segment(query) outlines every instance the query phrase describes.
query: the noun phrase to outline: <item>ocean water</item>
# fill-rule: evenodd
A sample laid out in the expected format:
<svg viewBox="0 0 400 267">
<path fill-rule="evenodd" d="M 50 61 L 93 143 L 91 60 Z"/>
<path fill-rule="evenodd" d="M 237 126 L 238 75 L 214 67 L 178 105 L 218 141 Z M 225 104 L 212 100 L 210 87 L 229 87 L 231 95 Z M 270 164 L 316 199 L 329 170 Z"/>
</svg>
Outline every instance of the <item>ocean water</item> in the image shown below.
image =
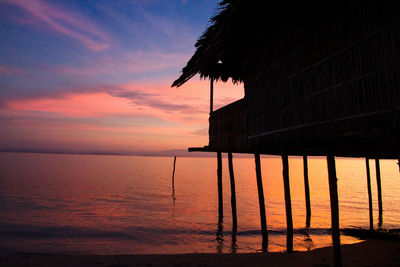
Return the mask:
<svg viewBox="0 0 400 267">
<path fill-rule="evenodd" d="M 223 158 L 223 181 L 224 215 L 222 223 L 218 224 L 216 158 L 177 158 L 175 177 L 175 199 L 171 196 L 172 190 L 171 181 L 173 158 L 160 157 L 34 154 L 14 153 L 0 153 L 0 253 L 16 253 L 20 252 L 78 254 L 157 254 L 231 252 L 239 253 L 260 251 L 262 243 L 254 162 L 253 158 L 234 158 L 238 223 L 237 233 L 233 235 L 230 202 L 230 188 L 227 159 Z M 309 177 L 312 215 L 310 228 L 306 228 L 306 220 L 302 158 L 290 157 L 289 162 L 294 231 L 294 250 L 307 250 L 331 245 L 330 229 L 330 204 L 326 162 L 325 158 L 309 158 Z M 365 160 L 337 158 L 337 169 L 341 228 L 369 228 L 369 220 Z M 281 158 L 262 158 L 261 162 L 269 236 L 268 251 L 284 251 L 286 243 L 286 223 Z M 395 160 L 381 160 L 383 203 L 383 228 L 400 228 L 400 176 L 398 167 Z M 378 222 L 375 164 L 370 160 L 375 226 Z M 341 243 L 356 243 L 359 239 L 341 235 Z"/>
</svg>

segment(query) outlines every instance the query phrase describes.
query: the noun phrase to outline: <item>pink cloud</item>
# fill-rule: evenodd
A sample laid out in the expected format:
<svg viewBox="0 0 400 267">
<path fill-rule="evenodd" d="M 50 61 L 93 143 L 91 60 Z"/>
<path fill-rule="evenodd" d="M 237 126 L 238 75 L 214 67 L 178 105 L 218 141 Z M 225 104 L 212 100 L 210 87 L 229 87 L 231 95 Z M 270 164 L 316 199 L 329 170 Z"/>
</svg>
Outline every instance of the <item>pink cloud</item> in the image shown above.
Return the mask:
<svg viewBox="0 0 400 267">
<path fill-rule="evenodd" d="M 113 74 L 118 75 L 122 73 L 142 73 L 150 71 L 156 71 L 170 69 L 183 64 L 187 56 L 186 54 L 176 53 L 166 53 L 153 51 L 147 52 L 138 51 L 136 52 L 127 52 L 111 56 L 110 55 L 100 54 L 93 56 L 89 62 L 84 63 L 77 67 L 58 65 L 54 66 L 41 64 L 36 65 L 37 67 L 25 72 L 26 73 L 46 72 L 64 75 L 90 75 Z M 171 81 L 166 81 L 167 85 Z"/>
<path fill-rule="evenodd" d="M 81 68 L 79 71 L 84 74 L 102 74 L 125 73 L 140 73 L 148 71 L 162 70 L 169 68 L 176 68 L 176 66 L 183 65 L 188 56 L 187 54 L 179 53 L 167 53 L 156 51 L 147 52 L 143 51 L 137 51 L 133 52 L 125 51 L 123 53 L 115 55 L 102 55 L 94 58 L 90 64 Z"/>
<path fill-rule="evenodd" d="M 75 93 L 64 93 L 57 96 L 48 97 L 40 96 L 35 98 L 17 99 L 11 99 L 6 101 L 3 106 L 3 113 L 14 114 L 14 116 L 41 113 L 52 114 L 52 117 L 57 118 L 67 117 L 84 118 L 130 118 L 139 116 L 144 117 L 152 117 L 161 119 L 172 122 L 193 124 L 206 122 L 206 113 L 197 112 L 193 112 L 196 108 L 195 103 L 193 107 L 181 102 L 175 102 L 165 95 L 159 96 L 146 95 L 141 92 L 135 94 L 140 98 L 134 101 L 128 97 L 123 97 L 111 94 L 107 92 L 79 92 Z M 133 92 L 126 92 L 130 95 Z M 187 117 L 190 113 L 190 118 Z"/>
<path fill-rule="evenodd" d="M 42 0 L 0 0 L 3 2 L 16 5 L 26 10 L 38 20 L 46 24 L 59 33 L 68 36 L 81 42 L 92 51 L 100 51 L 109 48 L 110 44 L 110 40 L 109 36 L 97 28 L 92 21 L 77 13 L 71 13 L 51 5 Z"/>
<path fill-rule="evenodd" d="M 186 120 L 185 115 L 175 115 L 166 113 L 148 106 L 136 106 L 131 104 L 129 99 L 111 96 L 105 93 L 85 93 L 69 95 L 58 99 L 48 99 L 44 98 L 9 101 L 4 109 L 0 111 L 0 115 L 10 119 L 1 123 L 3 131 L 2 138 L 12 144 L 19 142 L 31 145 L 36 141 L 38 146 L 55 147 L 67 147 L 114 149 L 145 150 L 156 150 L 184 148 L 190 145 L 204 145 L 207 141 L 207 136 L 199 136 L 193 133 L 198 129 L 207 127 L 207 115 L 196 115 Z M 148 119 L 150 116 L 155 119 Z"/>
<path fill-rule="evenodd" d="M 64 92 L 58 95 L 13 99 L 8 99 L 0 110 L 0 116 L 7 120 L 2 122 L 2 130 L 8 134 L 3 135 L 5 140 L 26 140 L 29 145 L 39 140 L 41 144 L 51 144 L 55 147 L 67 144 L 72 147 L 126 149 L 157 150 L 183 148 L 191 146 L 202 146 L 207 144 L 208 140 L 207 136 L 209 109 L 209 80 L 193 80 L 179 88 L 170 88 L 170 80 L 136 83 L 128 83 L 113 87 L 99 86 L 97 91 L 93 89 L 88 91 Z M 227 104 L 243 96 L 243 87 L 225 83 L 216 83 L 215 88 L 215 102 L 217 106 Z"/>
<path fill-rule="evenodd" d="M 7 75 L 17 75 L 22 73 L 22 71 L 20 69 L 13 67 L 4 66 L 0 65 L 0 74 Z"/>
<path fill-rule="evenodd" d="M 65 89 L 54 89 L 53 92 L 58 92 L 49 95 L 41 94 L 36 96 L 32 95 L 4 100 L 3 103 L 6 108 L 12 110 L 47 112 L 59 114 L 66 116 L 91 117 L 104 117 L 118 115 L 127 115 L 138 114 L 158 117 L 170 121 L 189 123 L 206 123 L 209 110 L 209 81 L 196 79 L 179 88 L 170 88 L 170 80 L 148 81 L 129 83 L 111 86 L 101 85 L 89 87 Z M 227 83 L 216 83 L 214 93 L 214 109 L 223 106 L 243 97 L 243 87 L 234 85 Z"/>
<path fill-rule="evenodd" d="M 50 112 L 66 116 L 89 117 L 102 117 L 106 114 L 119 113 L 131 113 L 132 108 L 128 100 L 115 97 L 111 97 L 107 93 L 102 92 L 98 93 L 87 93 L 69 94 L 61 95 L 57 98 L 40 97 L 31 99 L 18 99 L 6 101 L 6 108 L 10 110 L 40 112 Z"/>
</svg>

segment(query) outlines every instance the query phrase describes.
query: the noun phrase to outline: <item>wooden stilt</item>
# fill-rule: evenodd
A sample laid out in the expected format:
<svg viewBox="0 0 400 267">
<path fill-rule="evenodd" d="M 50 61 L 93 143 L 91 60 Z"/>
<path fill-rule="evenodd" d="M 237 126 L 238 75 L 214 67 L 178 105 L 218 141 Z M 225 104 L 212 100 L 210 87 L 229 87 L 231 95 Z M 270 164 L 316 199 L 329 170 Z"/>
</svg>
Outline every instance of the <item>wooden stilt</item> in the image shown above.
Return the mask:
<svg viewBox="0 0 400 267">
<path fill-rule="evenodd" d="M 172 177 L 172 196 L 175 200 L 175 191 L 174 182 L 175 170 L 176 160 L 176 156 L 174 156 L 173 170 Z"/>
<path fill-rule="evenodd" d="M 212 77 L 210 80 L 210 116 L 213 112 L 213 83 L 214 79 Z"/>
<path fill-rule="evenodd" d="M 383 215 L 382 200 L 381 181 L 380 166 L 379 159 L 375 159 L 376 171 L 377 188 L 378 198 L 379 215 L 378 222 L 378 227 L 380 228 L 382 227 L 383 219 Z"/>
<path fill-rule="evenodd" d="M 231 194 L 231 198 L 232 218 L 232 231 L 235 232 L 236 232 L 237 228 L 237 220 L 236 205 L 235 186 L 234 174 L 233 165 L 233 160 L 232 153 L 229 152 L 228 154 L 229 172 L 230 176 Z"/>
<path fill-rule="evenodd" d="M 306 227 L 310 227 L 311 213 L 310 194 L 309 188 L 308 169 L 308 163 L 307 156 L 303 156 L 303 161 L 304 179 L 305 192 L 306 210 Z"/>
<path fill-rule="evenodd" d="M 337 180 L 335 163 L 335 159 L 333 155 L 328 155 L 327 158 L 328 169 L 329 183 L 330 198 L 331 212 L 332 238 L 334 251 L 334 265 L 337 267 L 342 266 L 341 255 L 340 239 L 339 224 L 339 208 L 338 201 Z"/>
<path fill-rule="evenodd" d="M 221 152 L 217 152 L 217 166 L 218 190 L 218 207 L 219 217 L 222 218 L 223 216 L 223 201 L 222 182 L 222 154 Z"/>
<path fill-rule="evenodd" d="M 289 175 L 289 171 L 288 156 L 285 154 L 282 155 L 283 171 L 284 190 L 285 200 L 286 213 L 287 231 L 287 252 L 293 252 L 293 231 L 292 212 L 291 203 L 290 188 Z"/>
<path fill-rule="evenodd" d="M 268 239 L 267 227 L 266 223 L 266 219 L 265 206 L 263 188 L 261 172 L 260 155 L 261 154 L 257 153 L 255 155 L 254 153 L 255 159 L 256 171 L 257 183 L 258 193 L 259 203 L 260 215 L 262 234 L 262 240 L 263 250 L 266 250 Z"/>
<path fill-rule="evenodd" d="M 370 159 L 366 158 L 366 164 L 367 182 L 368 191 L 369 207 L 369 218 L 370 230 L 373 230 L 373 208 L 372 197 L 371 184 L 370 171 L 369 160 Z"/>
</svg>

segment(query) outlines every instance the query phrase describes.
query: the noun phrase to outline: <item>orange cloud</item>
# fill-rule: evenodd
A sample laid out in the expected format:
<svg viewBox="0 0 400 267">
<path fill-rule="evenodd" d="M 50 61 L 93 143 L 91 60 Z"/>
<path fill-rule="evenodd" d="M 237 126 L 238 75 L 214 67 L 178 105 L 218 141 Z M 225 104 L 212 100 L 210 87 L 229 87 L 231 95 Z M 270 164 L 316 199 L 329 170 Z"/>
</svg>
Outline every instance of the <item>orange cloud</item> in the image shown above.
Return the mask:
<svg viewBox="0 0 400 267">
<path fill-rule="evenodd" d="M 107 89 L 107 87 L 99 87 L 99 91 L 87 92 L 65 93 L 51 97 L 42 97 L 7 100 L 0 112 L 0 116 L 10 118 L 3 128 L 3 137 L 7 134 L 7 140 L 32 143 L 37 142 L 57 147 L 67 144 L 74 147 L 113 149 L 148 150 L 178 149 L 193 146 L 202 146 L 207 144 L 208 140 L 207 134 L 209 105 L 209 81 L 194 80 L 179 88 L 170 88 L 169 84 L 161 82 L 155 83 L 129 83 Z M 243 96 L 243 87 L 218 82 L 215 87 L 215 105 L 225 105 Z M 19 135 L 19 139 L 14 138 Z"/>
</svg>

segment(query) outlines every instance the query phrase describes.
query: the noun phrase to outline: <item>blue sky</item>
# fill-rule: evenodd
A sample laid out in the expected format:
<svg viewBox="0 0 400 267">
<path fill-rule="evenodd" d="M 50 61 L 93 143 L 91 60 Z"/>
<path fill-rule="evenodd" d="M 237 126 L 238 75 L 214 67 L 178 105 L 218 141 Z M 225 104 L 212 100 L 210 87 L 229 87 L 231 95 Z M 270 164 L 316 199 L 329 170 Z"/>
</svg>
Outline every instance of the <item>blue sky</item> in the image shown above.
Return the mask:
<svg viewBox="0 0 400 267">
<path fill-rule="evenodd" d="M 208 108 L 208 83 L 197 78 L 180 88 L 169 88 L 171 84 L 194 51 L 194 43 L 209 24 L 209 19 L 215 12 L 218 1 L 212 0 L 160 1 L 154 0 L 88 1 L 0 0 L 0 125 L 3 129 L 0 134 L 0 149 L 22 148 L 37 149 L 102 150 L 151 151 L 171 149 L 183 149 L 189 146 L 207 144 Z M 215 97 L 216 106 L 220 106 L 241 97 L 243 93 L 240 87 L 221 83 Z"/>
</svg>

